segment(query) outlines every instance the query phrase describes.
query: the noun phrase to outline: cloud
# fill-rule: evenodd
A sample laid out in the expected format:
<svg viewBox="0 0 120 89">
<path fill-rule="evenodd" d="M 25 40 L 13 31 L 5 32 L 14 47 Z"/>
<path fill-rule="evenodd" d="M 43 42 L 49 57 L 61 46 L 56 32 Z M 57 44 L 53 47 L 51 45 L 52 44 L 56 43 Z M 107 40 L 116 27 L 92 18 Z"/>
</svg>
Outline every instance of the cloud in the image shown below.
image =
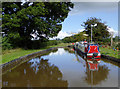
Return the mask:
<svg viewBox="0 0 120 89">
<path fill-rule="evenodd" d="M 77 33 L 82 32 L 86 29 L 79 29 L 78 31 L 79 32 Z"/>
<path fill-rule="evenodd" d="M 69 14 L 72 15 L 78 14 L 82 14 L 90 12 L 95 13 L 93 12 L 106 11 L 104 12 L 108 11 L 106 12 L 111 11 L 115 11 L 113 10 L 118 9 L 118 3 L 116 2 L 72 2 L 74 3 L 74 7 L 70 12 Z"/>
<path fill-rule="evenodd" d="M 111 33 L 113 33 L 113 37 L 118 36 L 118 31 L 117 31 L 112 28 L 108 27 L 108 31 Z"/>
<path fill-rule="evenodd" d="M 73 35 L 69 33 L 64 31 L 61 31 L 59 32 L 57 37 L 51 38 L 49 39 L 56 39 L 57 38 L 62 39 L 66 37 L 72 36 Z"/>
</svg>

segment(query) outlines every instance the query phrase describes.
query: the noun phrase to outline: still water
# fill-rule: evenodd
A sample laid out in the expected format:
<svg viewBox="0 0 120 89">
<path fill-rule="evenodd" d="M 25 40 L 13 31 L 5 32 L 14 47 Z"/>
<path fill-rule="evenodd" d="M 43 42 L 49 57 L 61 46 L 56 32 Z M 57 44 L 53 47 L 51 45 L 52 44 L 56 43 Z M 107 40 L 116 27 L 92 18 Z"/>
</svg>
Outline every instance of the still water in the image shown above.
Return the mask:
<svg viewBox="0 0 120 89">
<path fill-rule="evenodd" d="M 28 61 L 24 63 L 9 71 L 2 76 L 2 83 L 3 87 L 118 87 L 118 69 L 119 67 L 109 63 L 107 63 L 101 60 L 101 62 L 97 65 L 96 70 L 91 70 L 91 68 L 89 66 L 87 61 L 83 59 L 78 55 L 71 49 L 71 51 L 66 50 L 63 48 L 57 48 L 59 49 L 55 52 L 52 52 L 47 55 L 41 56 L 39 56 Z"/>
</svg>

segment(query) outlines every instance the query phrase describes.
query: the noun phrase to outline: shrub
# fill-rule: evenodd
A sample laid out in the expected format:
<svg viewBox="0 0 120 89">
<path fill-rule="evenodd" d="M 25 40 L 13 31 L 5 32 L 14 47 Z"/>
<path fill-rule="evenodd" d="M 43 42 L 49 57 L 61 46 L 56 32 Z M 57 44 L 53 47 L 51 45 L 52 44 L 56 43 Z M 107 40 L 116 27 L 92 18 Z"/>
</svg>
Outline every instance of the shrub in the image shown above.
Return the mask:
<svg viewBox="0 0 120 89">
<path fill-rule="evenodd" d="M 2 50 L 11 49 L 13 48 L 12 44 L 10 43 L 8 38 L 7 37 L 3 37 L 5 38 L 2 38 L 2 44 L 1 42 L 2 46 Z"/>
</svg>

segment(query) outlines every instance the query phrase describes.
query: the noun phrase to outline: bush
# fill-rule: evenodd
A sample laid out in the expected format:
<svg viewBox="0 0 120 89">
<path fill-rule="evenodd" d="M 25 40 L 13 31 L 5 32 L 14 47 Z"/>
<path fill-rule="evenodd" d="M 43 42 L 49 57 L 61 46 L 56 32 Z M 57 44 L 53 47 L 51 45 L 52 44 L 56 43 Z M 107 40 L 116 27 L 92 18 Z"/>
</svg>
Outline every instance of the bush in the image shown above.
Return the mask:
<svg viewBox="0 0 120 89">
<path fill-rule="evenodd" d="M 43 48 L 47 46 L 49 46 L 56 45 L 60 43 L 60 41 L 54 40 L 50 40 L 43 42 L 42 42 L 39 40 L 34 40 L 27 42 L 27 48 L 30 49 L 36 49 Z"/>
<path fill-rule="evenodd" d="M 47 46 L 56 45 L 59 43 L 55 40 L 50 40 L 47 42 Z"/>
<path fill-rule="evenodd" d="M 19 34 L 9 34 L 8 37 L 3 37 L 2 40 L 2 44 L 1 42 L 2 46 L 3 51 L 4 50 L 8 49 L 9 50 L 10 49 L 17 48 L 32 49 L 38 49 L 43 48 L 47 46 L 56 45 L 62 42 L 61 40 L 48 40 L 46 39 L 42 40 L 44 39 L 40 40 L 29 40 L 31 39 L 27 40 L 24 38 L 20 38 Z"/>
<path fill-rule="evenodd" d="M 2 38 L 2 50 L 11 49 L 13 48 L 12 44 L 10 43 L 8 38 L 7 37 L 3 37 L 5 38 Z"/>
</svg>

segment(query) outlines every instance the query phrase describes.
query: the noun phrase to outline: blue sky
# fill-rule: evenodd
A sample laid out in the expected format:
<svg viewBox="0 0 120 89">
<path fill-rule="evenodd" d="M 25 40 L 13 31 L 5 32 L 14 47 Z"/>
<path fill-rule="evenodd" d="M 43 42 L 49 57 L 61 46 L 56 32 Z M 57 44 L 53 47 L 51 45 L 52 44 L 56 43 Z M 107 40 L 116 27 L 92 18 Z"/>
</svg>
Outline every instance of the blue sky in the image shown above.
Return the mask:
<svg viewBox="0 0 120 89">
<path fill-rule="evenodd" d="M 68 15 L 68 16 L 62 24 L 62 29 L 60 33 L 58 34 L 58 38 L 62 38 L 60 37 L 64 36 L 64 38 L 66 34 L 67 37 L 68 35 L 69 37 L 71 32 L 76 32 L 76 33 L 81 30 L 84 29 L 81 25 L 84 22 L 90 17 L 94 17 L 99 18 L 103 21 L 101 22 L 106 22 L 106 26 L 107 24 L 109 28 L 110 26 L 110 30 L 114 31 L 114 35 L 117 35 L 118 29 L 118 3 L 116 2 L 96 2 L 98 3 L 92 2 L 72 2 L 74 3 L 74 7 L 70 12 Z M 64 33 L 65 35 L 63 35 Z"/>
</svg>

